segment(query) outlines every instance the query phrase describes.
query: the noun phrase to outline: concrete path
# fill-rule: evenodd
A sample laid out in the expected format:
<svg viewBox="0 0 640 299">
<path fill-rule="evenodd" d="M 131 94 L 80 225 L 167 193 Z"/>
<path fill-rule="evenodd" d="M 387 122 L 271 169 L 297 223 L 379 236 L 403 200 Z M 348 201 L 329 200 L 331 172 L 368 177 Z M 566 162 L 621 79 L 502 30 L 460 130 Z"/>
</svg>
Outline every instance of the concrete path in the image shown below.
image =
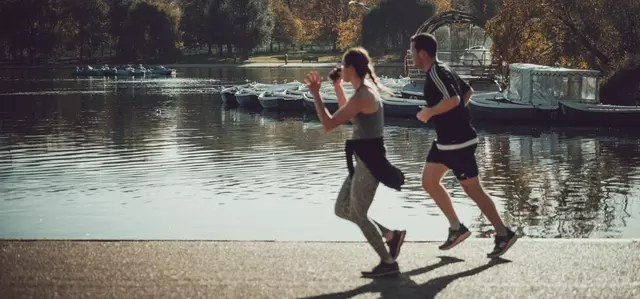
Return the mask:
<svg viewBox="0 0 640 299">
<path fill-rule="evenodd" d="M 403 273 L 400 277 L 375 280 L 360 278 L 360 270 L 369 270 L 377 261 L 373 250 L 365 243 L 223 242 L 182 241 L 0 241 L 0 298 L 352 298 L 640 298 L 640 241 L 618 240 L 542 240 L 522 239 L 500 260 L 492 262 L 484 256 L 493 246 L 490 239 L 471 239 L 447 252 L 438 251 L 436 243 L 407 243 L 403 249 L 399 261 Z"/>
</svg>

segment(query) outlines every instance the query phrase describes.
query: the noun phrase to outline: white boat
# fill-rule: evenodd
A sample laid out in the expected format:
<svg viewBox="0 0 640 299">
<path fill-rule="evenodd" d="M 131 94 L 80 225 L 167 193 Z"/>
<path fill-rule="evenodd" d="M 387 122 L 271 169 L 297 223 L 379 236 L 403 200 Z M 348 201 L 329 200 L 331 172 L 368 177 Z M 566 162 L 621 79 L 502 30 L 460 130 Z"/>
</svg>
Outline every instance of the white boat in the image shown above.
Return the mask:
<svg viewBox="0 0 640 299">
<path fill-rule="evenodd" d="M 228 87 L 229 88 L 224 88 L 220 91 L 223 102 L 227 107 L 235 107 L 239 106 L 235 93 L 239 91 L 239 90 L 243 88 L 247 88 L 256 83 L 249 83 L 241 85 L 240 85 Z"/>
<path fill-rule="evenodd" d="M 302 84 L 297 81 L 287 83 L 279 84 L 269 84 L 257 83 L 245 88 L 241 88 L 235 93 L 236 99 L 241 107 L 252 110 L 262 110 L 263 108 L 258 97 L 262 92 L 267 91 L 284 91 L 288 89 L 298 89 Z"/>
<path fill-rule="evenodd" d="M 283 91 L 265 91 L 258 95 L 258 99 L 261 105 L 265 110 L 274 111 L 303 111 L 305 110 L 303 102 L 304 98 L 304 92 L 300 92 L 297 90 L 294 91 L 287 89 Z"/>
<path fill-rule="evenodd" d="M 505 122 L 510 121 L 521 123 L 544 123 L 549 124 L 554 122 L 558 119 L 559 109 L 558 97 L 562 94 L 562 77 L 558 76 L 559 73 L 554 72 L 547 67 L 530 64 L 523 64 L 515 63 L 510 65 L 509 87 L 504 91 L 486 92 L 475 92 L 469 103 L 470 114 L 473 119 Z"/>
</svg>

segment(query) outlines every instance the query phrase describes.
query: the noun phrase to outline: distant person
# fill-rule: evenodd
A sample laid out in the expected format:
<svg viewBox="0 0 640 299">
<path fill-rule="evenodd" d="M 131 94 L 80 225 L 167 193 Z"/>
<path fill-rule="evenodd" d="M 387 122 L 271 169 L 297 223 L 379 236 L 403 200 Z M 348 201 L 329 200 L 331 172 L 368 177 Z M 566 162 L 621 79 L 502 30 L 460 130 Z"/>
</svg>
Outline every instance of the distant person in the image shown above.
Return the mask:
<svg viewBox="0 0 640 299">
<path fill-rule="evenodd" d="M 422 33 L 411 37 L 411 52 L 415 67 L 423 69 L 426 73 L 424 88 L 424 97 L 427 105 L 418 112 L 417 118 L 425 123 L 432 119 L 436 129 L 437 138 L 431 145 L 422 174 L 422 184 L 424 189 L 433 199 L 448 219 L 450 226 L 447 240 L 439 248 L 444 251 L 452 248 L 464 240 L 471 234 L 467 227 L 459 221 L 448 193 L 440 182 L 450 168 L 467 195 L 473 200 L 496 229 L 495 247 L 487 256 L 491 258 L 499 257 L 507 251 L 517 240 L 517 235 L 505 226 L 492 200 L 483 189 L 478 177 L 478 169 L 475 156 L 478 140 L 475 129 L 470 123 L 467 105 L 474 90 L 446 65 L 436 60 L 437 42 L 434 36 L 430 34 Z"/>
<path fill-rule="evenodd" d="M 288 54 L 286 54 L 284 55 L 285 65 L 289 64 L 288 63 Z"/>
<path fill-rule="evenodd" d="M 396 261 L 407 231 L 390 230 L 369 218 L 367 214 L 380 182 L 399 191 L 404 182 L 404 174 L 387 160 L 383 139 L 384 127 L 384 115 L 382 102 L 378 90 L 384 87 L 379 86 L 367 51 L 362 48 L 352 48 L 344 54 L 341 67 L 331 70 L 330 75 L 338 99 L 339 109 L 332 115 L 326 110 L 319 91 L 321 80 L 316 72 L 310 73 L 306 76 L 305 82 L 315 101 L 315 109 L 325 131 L 328 132 L 351 120 L 353 126 L 352 139 L 346 141 L 347 164 L 349 173 L 342 186 L 335 204 L 335 212 L 337 216 L 355 223 L 362 231 L 365 237 L 381 259 L 380 263 L 370 271 L 362 271 L 363 277 L 377 277 L 398 274 L 399 267 Z M 341 86 L 341 79 L 354 85 L 355 93 L 348 101 Z M 352 157 L 355 153 L 356 164 L 354 169 Z M 384 236 L 388 249 L 384 245 L 382 236 Z"/>
</svg>

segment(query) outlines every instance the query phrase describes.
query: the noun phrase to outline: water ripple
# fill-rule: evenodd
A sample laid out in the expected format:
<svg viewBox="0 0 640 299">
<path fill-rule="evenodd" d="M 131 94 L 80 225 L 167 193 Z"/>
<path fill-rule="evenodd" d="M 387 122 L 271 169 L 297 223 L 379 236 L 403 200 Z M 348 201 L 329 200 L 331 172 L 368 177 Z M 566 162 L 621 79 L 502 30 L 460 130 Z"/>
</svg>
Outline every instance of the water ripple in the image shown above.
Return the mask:
<svg viewBox="0 0 640 299">
<path fill-rule="evenodd" d="M 282 239 L 361 240 L 358 230 L 345 230 L 347 224 L 333 215 L 333 202 L 347 174 L 343 151 L 344 141 L 352 133 L 347 125 L 326 135 L 313 115 L 284 116 L 267 113 L 255 114 L 240 110 L 223 110 L 220 98 L 215 93 L 219 88 L 217 79 L 141 79 L 139 80 L 34 79 L 28 80 L 0 79 L 0 116 L 0 237 L 81 237 L 127 238 Z M 493 127 L 479 127 L 480 139 L 477 155 L 483 186 L 494 199 L 506 223 L 522 228 L 526 236 L 552 238 L 619 237 L 640 238 L 640 204 L 637 199 L 640 188 L 640 142 L 634 133 L 610 133 Z M 422 189 L 420 175 L 429 147 L 436 135 L 432 129 L 411 125 L 395 125 L 392 120 L 386 130 L 387 157 L 406 174 L 402 193 L 380 186 L 370 213 L 377 219 L 409 229 L 415 239 L 438 239 L 446 237 L 446 221 L 435 204 Z M 492 228 L 449 172 L 442 182 L 449 190 L 459 215 L 479 235 L 487 235 Z"/>
</svg>

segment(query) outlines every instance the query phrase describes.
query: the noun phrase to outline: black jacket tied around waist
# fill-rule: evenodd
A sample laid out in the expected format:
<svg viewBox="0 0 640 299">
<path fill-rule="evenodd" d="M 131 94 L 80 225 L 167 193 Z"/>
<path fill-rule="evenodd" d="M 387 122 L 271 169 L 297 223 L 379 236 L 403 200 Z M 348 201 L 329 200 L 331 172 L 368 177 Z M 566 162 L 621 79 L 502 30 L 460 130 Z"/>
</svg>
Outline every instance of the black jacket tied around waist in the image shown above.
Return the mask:
<svg viewBox="0 0 640 299">
<path fill-rule="evenodd" d="M 380 138 L 364 139 L 354 139 L 346 141 L 345 149 L 348 171 L 349 169 L 349 176 L 353 176 L 354 171 L 355 171 L 353 163 L 353 154 L 355 153 L 371 172 L 375 178 L 386 186 L 400 191 L 405 182 L 405 177 L 401 170 L 391 164 L 386 157 L 386 147 L 385 149 L 383 138 L 379 137 Z"/>
</svg>

